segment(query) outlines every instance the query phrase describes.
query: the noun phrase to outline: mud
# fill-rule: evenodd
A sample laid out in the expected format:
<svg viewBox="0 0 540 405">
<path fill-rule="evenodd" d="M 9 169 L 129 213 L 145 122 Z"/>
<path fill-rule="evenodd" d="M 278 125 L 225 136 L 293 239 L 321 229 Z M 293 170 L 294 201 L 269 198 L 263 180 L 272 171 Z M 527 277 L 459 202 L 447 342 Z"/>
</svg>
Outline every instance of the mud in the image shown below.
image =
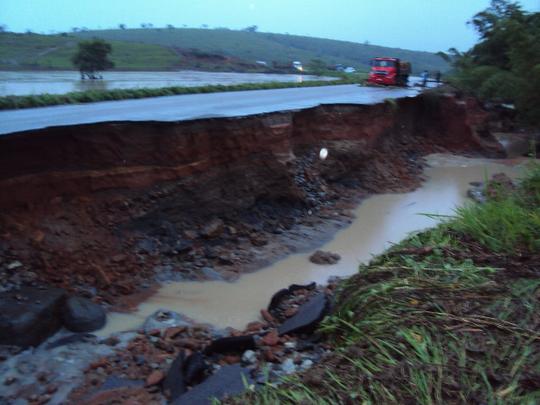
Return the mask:
<svg viewBox="0 0 540 405">
<path fill-rule="evenodd" d="M 122 298 L 152 287 L 157 281 L 172 280 L 236 279 L 243 272 L 254 270 L 290 253 L 317 244 L 350 221 L 350 209 L 368 193 L 411 190 L 419 185 L 423 154 L 447 152 L 498 157 L 505 153 L 486 129 L 485 114 L 473 101 L 427 94 L 371 106 L 351 105 L 328 105 L 305 110 L 229 119 L 211 119 L 172 123 L 149 122 L 137 123 L 124 122 L 52 128 L 0 137 L 0 255 L 2 262 L 1 282 L 4 289 L 27 283 L 51 283 L 103 303 L 122 305 Z M 329 149 L 329 157 L 321 162 L 317 156 L 321 147 Z M 14 270 L 8 265 L 14 261 L 23 265 Z"/>
</svg>

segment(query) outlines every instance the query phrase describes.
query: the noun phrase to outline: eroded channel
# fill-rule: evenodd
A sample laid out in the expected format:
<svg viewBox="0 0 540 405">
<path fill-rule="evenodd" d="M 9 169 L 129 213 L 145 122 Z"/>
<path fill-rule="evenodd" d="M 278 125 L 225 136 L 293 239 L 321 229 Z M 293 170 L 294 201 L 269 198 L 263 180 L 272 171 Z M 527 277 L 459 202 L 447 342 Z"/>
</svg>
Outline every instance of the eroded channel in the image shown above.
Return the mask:
<svg viewBox="0 0 540 405">
<path fill-rule="evenodd" d="M 422 214 L 452 215 L 456 206 L 466 203 L 470 182 L 481 181 L 496 173 L 502 172 L 514 178 L 519 176 L 524 160 L 497 160 L 459 157 L 451 155 L 434 154 L 427 157 L 428 165 L 424 173 L 426 180 L 418 190 L 407 193 L 374 195 L 365 200 L 354 212 L 355 218 L 351 225 L 337 233 L 333 239 L 320 248 L 337 253 L 342 257 L 338 264 L 330 266 L 321 266 L 309 262 L 310 252 L 295 254 L 257 272 L 245 274 L 236 282 L 211 281 L 201 282 L 172 282 L 164 285 L 132 313 L 110 313 L 107 327 L 97 333 L 102 336 L 117 332 L 138 328 L 149 315 L 162 308 L 181 313 L 199 322 L 209 323 L 217 327 L 232 327 L 242 329 L 247 323 L 258 319 L 260 309 L 266 307 L 272 294 L 282 288 L 294 283 L 302 284 L 313 281 L 324 283 L 331 276 L 348 276 L 356 272 L 359 264 L 367 262 L 372 256 L 380 253 L 392 244 L 400 241 L 409 233 L 435 225 L 437 220 Z"/>
</svg>

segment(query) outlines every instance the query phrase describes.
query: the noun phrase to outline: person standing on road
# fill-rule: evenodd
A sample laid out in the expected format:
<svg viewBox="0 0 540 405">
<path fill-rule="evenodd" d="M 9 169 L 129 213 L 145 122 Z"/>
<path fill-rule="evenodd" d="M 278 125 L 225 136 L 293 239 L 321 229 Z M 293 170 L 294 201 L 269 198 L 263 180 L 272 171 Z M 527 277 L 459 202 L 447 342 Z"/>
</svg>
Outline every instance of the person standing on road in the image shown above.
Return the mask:
<svg viewBox="0 0 540 405">
<path fill-rule="evenodd" d="M 442 76 L 440 71 L 436 71 L 435 76 L 436 82 L 438 87 L 440 85 L 441 81 L 441 76 Z"/>
<path fill-rule="evenodd" d="M 426 87 L 427 85 L 428 78 L 429 74 L 427 70 L 425 70 L 421 73 L 422 83 L 422 87 Z"/>
</svg>

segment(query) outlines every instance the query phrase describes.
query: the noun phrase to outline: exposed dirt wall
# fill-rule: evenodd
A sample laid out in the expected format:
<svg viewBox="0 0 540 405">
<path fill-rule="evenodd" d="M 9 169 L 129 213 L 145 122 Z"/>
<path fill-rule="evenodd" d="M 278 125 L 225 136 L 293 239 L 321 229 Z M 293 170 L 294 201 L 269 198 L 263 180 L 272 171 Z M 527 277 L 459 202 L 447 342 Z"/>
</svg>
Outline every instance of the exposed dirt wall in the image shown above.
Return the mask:
<svg viewBox="0 0 540 405">
<path fill-rule="evenodd" d="M 329 105 L 298 111 L 275 113 L 239 118 L 210 119 L 181 122 L 119 122 L 44 129 L 0 137 L 0 256 L 4 262 L 21 261 L 31 280 L 39 279 L 65 287 L 115 291 L 111 295 L 128 294 L 136 290 L 136 282 L 150 279 L 165 266 L 187 278 L 208 277 L 207 267 L 238 274 L 256 259 L 249 246 L 264 246 L 308 217 L 307 212 L 339 209 L 340 199 L 353 193 L 407 190 L 419 185 L 423 154 L 435 152 L 452 152 L 496 157 L 503 155 L 502 149 L 486 129 L 484 112 L 471 100 L 457 100 L 453 96 L 424 95 L 373 105 Z M 0 267 L 3 283 L 14 279 L 14 271 Z M 329 148 L 329 158 L 323 162 L 317 158 L 319 147 Z"/>
</svg>

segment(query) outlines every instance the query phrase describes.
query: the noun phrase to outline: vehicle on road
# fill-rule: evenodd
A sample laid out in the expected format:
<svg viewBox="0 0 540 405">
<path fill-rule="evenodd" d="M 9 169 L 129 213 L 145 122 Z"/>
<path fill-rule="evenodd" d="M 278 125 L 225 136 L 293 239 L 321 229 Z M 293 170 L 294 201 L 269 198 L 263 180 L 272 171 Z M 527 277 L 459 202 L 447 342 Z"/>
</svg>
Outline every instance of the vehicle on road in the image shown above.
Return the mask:
<svg viewBox="0 0 540 405">
<path fill-rule="evenodd" d="M 368 84 L 384 85 L 405 86 L 407 85 L 408 79 L 411 72 L 411 65 L 409 62 L 403 61 L 398 58 L 386 57 L 376 57 L 371 60 L 371 70 L 367 80 Z"/>
</svg>

